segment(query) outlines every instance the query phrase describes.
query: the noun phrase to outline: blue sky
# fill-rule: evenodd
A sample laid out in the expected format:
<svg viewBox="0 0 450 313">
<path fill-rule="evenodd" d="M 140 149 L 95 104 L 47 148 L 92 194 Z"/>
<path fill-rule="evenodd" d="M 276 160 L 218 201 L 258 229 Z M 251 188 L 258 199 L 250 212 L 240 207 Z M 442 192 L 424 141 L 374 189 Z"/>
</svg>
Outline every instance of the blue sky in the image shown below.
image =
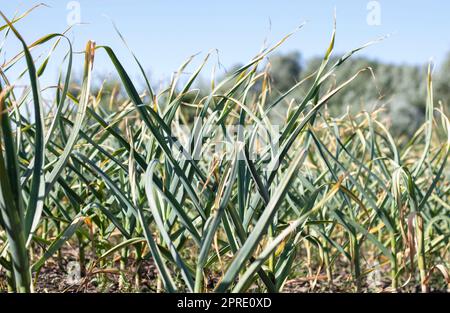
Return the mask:
<svg viewBox="0 0 450 313">
<path fill-rule="evenodd" d="M 126 67 L 136 76 L 137 71 L 127 51 L 118 38 L 107 16 L 114 21 L 145 68 L 150 70 L 154 79 L 167 78 L 190 55 L 200 52 L 204 55 L 212 49 L 220 50 L 220 60 L 226 67 L 247 61 L 258 52 L 266 37 L 269 43 L 274 43 L 305 21 L 305 26 L 278 50 L 284 52 L 298 50 L 306 57 L 322 55 L 328 43 L 333 23 L 333 11 L 337 10 L 337 33 L 336 52 L 343 52 L 386 34 L 392 34 L 389 38 L 378 44 L 367 49 L 361 54 L 387 62 L 417 64 L 424 64 L 432 57 L 438 64 L 450 49 L 450 20 L 448 16 L 450 11 L 450 2 L 438 0 L 419 1 L 395 0 L 380 0 L 381 25 L 375 26 L 367 24 L 368 9 L 366 0 L 278 1 L 261 0 L 257 1 L 229 1 L 115 0 L 79 0 L 82 25 L 75 27 L 68 36 L 74 40 L 75 50 L 81 51 L 87 40 L 92 39 L 99 44 L 112 46 Z M 53 0 L 43 0 L 51 7 L 38 9 L 16 25 L 28 43 L 50 32 L 63 32 L 67 27 L 67 16 L 70 12 L 66 6 L 71 1 Z M 17 11 L 22 12 L 39 2 L 19 0 L 0 0 L 0 9 L 10 17 Z M 96 70 L 100 72 L 112 71 L 112 66 L 104 55 L 96 56 Z M 15 43 L 10 43 L 9 49 L 20 49 Z M 198 56 L 197 64 L 203 58 Z"/>
</svg>

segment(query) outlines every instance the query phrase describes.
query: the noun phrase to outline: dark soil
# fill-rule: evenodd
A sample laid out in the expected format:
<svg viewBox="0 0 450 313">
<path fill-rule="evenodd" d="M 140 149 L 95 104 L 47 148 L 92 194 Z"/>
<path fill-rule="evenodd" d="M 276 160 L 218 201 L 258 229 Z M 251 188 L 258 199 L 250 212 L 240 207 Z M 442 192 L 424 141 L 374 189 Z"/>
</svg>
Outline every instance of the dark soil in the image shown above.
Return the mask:
<svg viewBox="0 0 450 313">
<path fill-rule="evenodd" d="M 82 277 L 71 278 L 70 266 L 74 264 L 78 265 L 76 258 L 76 251 L 69 249 L 64 252 L 65 258 L 60 260 L 53 258 L 47 261 L 40 271 L 36 281 L 35 291 L 39 293 L 100 293 L 105 292 L 110 293 L 133 292 L 157 292 L 157 269 L 152 259 L 141 261 L 139 280 L 136 283 L 136 263 L 131 257 L 125 265 L 125 271 L 120 272 L 118 259 L 108 263 L 111 268 L 104 268 L 86 269 L 86 274 Z M 356 291 L 348 265 L 344 263 L 338 265 L 340 272 L 333 272 L 333 282 L 329 282 L 324 271 L 317 273 L 308 273 L 300 272 L 295 274 L 298 278 L 288 280 L 285 284 L 282 292 L 287 293 L 343 293 Z M 361 283 L 360 292 L 392 292 L 387 279 L 377 279 L 376 283 L 370 283 L 370 278 L 365 276 Z M 207 272 L 206 275 L 208 291 L 212 291 L 219 281 L 221 272 Z M 407 286 L 396 291 L 403 292 L 420 292 L 419 286 L 411 281 Z M 5 292 L 7 288 L 5 271 L 0 270 L 0 292 Z M 433 287 L 430 292 L 446 292 L 446 290 Z M 386 277 L 387 269 L 382 268 L 382 277 Z M 86 264 L 90 264 L 89 259 L 94 256 L 87 256 Z M 248 291 L 257 291 L 257 285 Z"/>
<path fill-rule="evenodd" d="M 77 281 L 71 281 L 69 273 L 62 267 L 54 262 L 49 262 L 41 270 L 35 288 L 36 292 L 48 293 L 71 292 L 93 293 L 100 292 L 114 293 L 125 292 L 133 292 L 137 291 L 133 285 L 134 279 L 133 275 L 127 273 L 121 274 L 117 271 L 96 272 L 88 274 Z M 141 270 L 140 292 L 156 292 L 156 283 L 157 271 L 155 266 L 152 261 L 142 261 Z M 124 286 L 120 286 L 119 279 L 125 282 Z"/>
</svg>

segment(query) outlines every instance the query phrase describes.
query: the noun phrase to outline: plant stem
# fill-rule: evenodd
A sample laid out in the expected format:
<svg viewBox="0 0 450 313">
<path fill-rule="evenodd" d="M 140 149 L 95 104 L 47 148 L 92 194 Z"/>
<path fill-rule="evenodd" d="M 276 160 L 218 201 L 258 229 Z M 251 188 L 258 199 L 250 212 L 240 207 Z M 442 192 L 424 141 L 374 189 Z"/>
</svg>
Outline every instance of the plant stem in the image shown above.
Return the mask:
<svg viewBox="0 0 450 313">
<path fill-rule="evenodd" d="M 356 235 L 351 234 L 353 235 L 350 236 L 351 240 L 351 251 L 352 261 L 354 273 L 354 278 L 355 282 L 356 292 L 360 292 L 361 290 L 361 278 L 360 259 L 360 255 L 359 246 Z"/>
<path fill-rule="evenodd" d="M 429 288 L 426 282 L 426 275 L 427 277 L 426 268 L 425 247 L 424 242 L 423 219 L 419 211 L 416 216 L 416 222 L 417 250 L 418 264 L 420 277 L 421 291 L 425 293 L 429 292 Z"/>
<path fill-rule="evenodd" d="M 391 246 L 391 250 L 393 257 L 393 261 L 391 264 L 391 286 L 393 290 L 397 291 L 398 287 L 398 279 L 397 275 L 398 271 L 397 256 L 397 249 L 396 245 L 395 234 L 392 233 L 391 236 L 390 240 Z"/>
</svg>

